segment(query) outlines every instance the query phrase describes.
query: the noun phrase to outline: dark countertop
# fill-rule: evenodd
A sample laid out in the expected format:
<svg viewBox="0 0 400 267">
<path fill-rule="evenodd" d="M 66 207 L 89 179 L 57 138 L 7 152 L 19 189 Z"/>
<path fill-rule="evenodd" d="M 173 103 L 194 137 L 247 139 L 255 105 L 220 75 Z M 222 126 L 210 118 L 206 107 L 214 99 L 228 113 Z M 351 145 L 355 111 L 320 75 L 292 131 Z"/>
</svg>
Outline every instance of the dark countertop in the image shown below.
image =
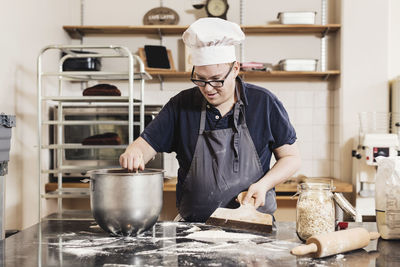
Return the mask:
<svg viewBox="0 0 400 267">
<path fill-rule="evenodd" d="M 267 266 L 375 266 L 400 266 L 400 240 L 394 241 L 374 240 L 365 248 L 320 259 L 313 259 L 307 256 L 297 257 L 291 255 L 289 250 L 300 243 L 296 235 L 294 222 L 278 222 L 276 231 L 267 235 L 249 236 L 249 234 L 239 237 L 244 232 L 221 232 L 228 238 L 201 238 L 192 236 L 211 232 L 219 228 L 200 224 L 188 223 L 160 222 L 140 237 L 111 237 L 97 226 L 94 221 L 62 220 L 43 221 L 27 229 L 0 242 L 1 266 L 140 266 Z M 371 231 L 376 231 L 376 223 L 350 223 L 349 228 L 362 226 Z"/>
</svg>

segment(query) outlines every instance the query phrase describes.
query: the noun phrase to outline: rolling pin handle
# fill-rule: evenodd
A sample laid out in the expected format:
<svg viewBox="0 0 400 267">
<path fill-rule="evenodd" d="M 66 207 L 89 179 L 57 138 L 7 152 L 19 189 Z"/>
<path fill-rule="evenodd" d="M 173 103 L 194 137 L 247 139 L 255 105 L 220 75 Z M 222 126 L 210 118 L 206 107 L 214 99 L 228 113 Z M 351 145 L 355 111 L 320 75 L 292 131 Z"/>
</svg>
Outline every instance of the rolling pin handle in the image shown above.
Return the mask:
<svg viewBox="0 0 400 267">
<path fill-rule="evenodd" d="M 381 235 L 377 232 L 369 232 L 370 238 L 370 240 L 374 240 L 379 238 L 380 236 Z"/>
<path fill-rule="evenodd" d="M 318 248 L 316 244 L 314 243 L 310 243 L 312 244 L 305 245 L 301 245 L 296 247 L 291 250 L 291 254 L 299 256 L 305 255 L 310 253 L 314 253 L 318 251 Z"/>
</svg>

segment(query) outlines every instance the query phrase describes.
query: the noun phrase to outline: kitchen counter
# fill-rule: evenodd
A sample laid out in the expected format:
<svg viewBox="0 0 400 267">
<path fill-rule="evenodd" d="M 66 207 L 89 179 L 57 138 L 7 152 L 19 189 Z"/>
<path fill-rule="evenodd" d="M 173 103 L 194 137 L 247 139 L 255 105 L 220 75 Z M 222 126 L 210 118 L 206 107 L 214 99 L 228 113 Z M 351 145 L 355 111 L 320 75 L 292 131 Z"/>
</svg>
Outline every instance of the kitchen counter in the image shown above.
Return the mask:
<svg viewBox="0 0 400 267">
<path fill-rule="evenodd" d="M 367 248 L 320 259 L 313 259 L 307 256 L 297 257 L 290 254 L 290 249 L 301 244 L 295 233 L 295 222 L 278 222 L 276 229 L 273 233 L 264 235 L 253 235 L 248 233 L 227 231 L 215 233 L 218 228 L 201 224 L 189 223 L 159 222 L 151 229 L 139 237 L 111 237 L 97 226 L 94 221 L 64 220 L 53 220 L 43 222 L 27 229 L 0 242 L 1 266 L 134 266 L 262 266 L 376 266 L 398 266 L 400 262 L 400 241 L 389 241 L 379 240 L 372 241 Z M 350 223 L 349 227 L 363 226 L 371 231 L 376 230 L 376 223 Z"/>
</svg>

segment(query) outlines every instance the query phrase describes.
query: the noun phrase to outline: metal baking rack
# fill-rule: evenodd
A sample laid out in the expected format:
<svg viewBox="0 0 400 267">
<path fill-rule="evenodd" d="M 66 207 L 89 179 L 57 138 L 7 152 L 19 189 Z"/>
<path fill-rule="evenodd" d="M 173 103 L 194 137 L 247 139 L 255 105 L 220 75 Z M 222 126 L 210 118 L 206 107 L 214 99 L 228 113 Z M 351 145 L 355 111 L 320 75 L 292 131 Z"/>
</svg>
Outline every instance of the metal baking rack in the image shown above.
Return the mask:
<svg viewBox="0 0 400 267">
<path fill-rule="evenodd" d="M 42 204 L 43 199 L 57 198 L 57 214 L 52 216 L 56 219 L 62 219 L 64 214 L 62 202 L 64 198 L 89 198 L 89 188 L 63 188 L 62 180 L 63 174 L 75 170 L 86 171 L 97 168 L 105 168 L 109 166 L 63 166 L 63 152 L 68 149 L 101 149 L 108 148 L 117 149 L 126 148 L 128 145 L 97 145 L 65 144 L 63 138 L 64 125 L 88 125 L 101 124 L 128 125 L 129 133 L 129 143 L 133 142 L 134 134 L 134 125 L 140 126 L 140 132 L 144 131 L 144 92 L 145 80 L 153 79 L 145 70 L 143 61 L 137 56 L 132 54 L 129 49 L 123 46 L 109 45 L 50 45 L 45 47 L 40 51 L 37 61 L 37 81 L 38 127 L 39 203 L 39 219 L 42 219 Z M 93 106 L 112 104 L 128 105 L 128 121 L 100 121 L 96 120 L 78 121 L 72 121 L 64 120 L 63 113 L 63 103 Z M 73 96 L 65 94 L 63 86 L 66 81 L 86 83 L 90 81 L 128 81 L 128 96 Z M 122 72 L 102 71 L 63 71 L 63 64 L 67 59 L 76 58 L 94 58 L 117 58 L 127 60 L 127 70 Z M 43 67 L 45 59 L 51 58 L 50 51 L 62 52 L 66 54 L 58 60 L 58 70 L 52 71 L 45 71 Z M 57 175 L 57 190 L 45 194 L 43 185 L 49 174 Z M 54 94 L 45 96 L 44 83 L 44 78 L 52 77 L 58 80 L 58 90 L 51 90 Z M 57 130 L 54 143 L 50 144 L 43 131 L 43 127 L 53 125 Z M 49 152 L 54 149 L 56 154 L 56 168 L 49 169 L 49 163 L 44 158 L 44 151 Z M 48 114 L 43 114 L 48 104 L 57 107 L 57 118 L 53 120 L 48 120 Z M 78 54 L 73 51 L 83 49 L 95 50 L 96 54 Z M 139 98 L 134 100 L 134 93 L 136 89 L 134 81 L 139 82 Z M 139 108 L 139 121 L 134 121 L 134 106 Z M 135 64 L 137 64 L 139 72 L 135 72 Z"/>
</svg>

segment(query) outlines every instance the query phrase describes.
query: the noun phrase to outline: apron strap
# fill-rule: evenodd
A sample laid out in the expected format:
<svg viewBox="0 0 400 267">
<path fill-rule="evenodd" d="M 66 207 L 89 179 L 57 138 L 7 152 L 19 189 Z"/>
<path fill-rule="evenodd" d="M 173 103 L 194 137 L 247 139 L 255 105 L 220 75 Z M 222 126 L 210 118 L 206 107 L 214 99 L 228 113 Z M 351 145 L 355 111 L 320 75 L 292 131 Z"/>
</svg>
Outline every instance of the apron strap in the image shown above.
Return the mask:
<svg viewBox="0 0 400 267">
<path fill-rule="evenodd" d="M 240 107 L 239 103 L 236 103 L 234 107 L 234 124 L 233 142 L 233 146 L 234 156 L 233 169 L 236 174 L 239 170 L 239 144 L 240 134 L 241 134 L 239 130 L 238 125 L 240 111 Z"/>
<path fill-rule="evenodd" d="M 200 123 L 199 131 L 199 135 L 202 135 L 205 129 L 206 112 L 206 101 L 204 98 L 203 100 L 201 112 Z"/>
<path fill-rule="evenodd" d="M 239 142 L 240 136 L 241 134 L 239 130 L 240 116 L 241 107 L 243 103 L 240 97 L 240 93 L 239 92 L 237 83 L 236 82 L 235 91 L 237 97 L 237 101 L 234 106 L 234 125 L 233 146 L 234 154 L 233 170 L 235 173 L 239 172 Z"/>
</svg>

